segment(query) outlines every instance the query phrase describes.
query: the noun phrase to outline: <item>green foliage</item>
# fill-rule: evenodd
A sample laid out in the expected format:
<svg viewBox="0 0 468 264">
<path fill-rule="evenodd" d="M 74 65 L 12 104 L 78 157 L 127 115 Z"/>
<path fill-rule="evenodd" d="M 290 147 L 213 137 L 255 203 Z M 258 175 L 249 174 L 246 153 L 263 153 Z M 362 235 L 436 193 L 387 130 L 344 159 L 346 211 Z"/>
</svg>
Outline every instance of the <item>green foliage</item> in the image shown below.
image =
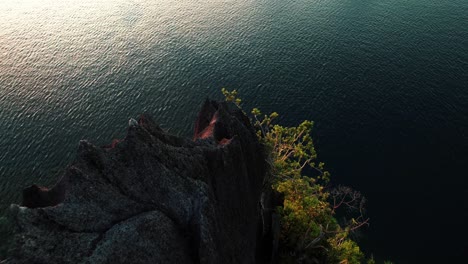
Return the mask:
<svg viewBox="0 0 468 264">
<path fill-rule="evenodd" d="M 222 88 L 221 92 L 222 92 L 225 97 L 225 99 L 226 101 L 235 103 L 238 107 L 240 107 L 241 99 L 237 98 L 237 94 L 238 94 L 237 90 L 229 91 L 225 88 Z"/>
<path fill-rule="evenodd" d="M 364 254 L 360 250 L 359 246 L 353 241 L 347 238 L 347 232 L 344 232 L 332 237 L 327 240 L 330 245 L 330 250 L 328 254 L 328 263 L 353 264 L 360 264 L 364 257 Z"/>
<path fill-rule="evenodd" d="M 322 225 L 325 224 L 328 226 L 336 226 L 336 221 L 330 215 L 330 209 L 323 195 L 327 195 L 321 189 L 322 187 L 313 183 L 314 179 L 300 176 L 293 179 L 283 181 L 279 181 L 273 186 L 275 190 L 285 195 L 284 203 L 282 207 L 276 208 L 282 217 L 283 223 L 281 237 L 284 243 L 291 248 L 297 248 L 299 245 L 301 249 L 306 248 L 311 246 L 316 238 L 322 235 L 323 231 Z"/>
<path fill-rule="evenodd" d="M 367 260 L 366 264 L 376 264 L 376 263 L 372 254 L 371 257 Z"/>
<path fill-rule="evenodd" d="M 251 110 L 252 122 L 257 129 L 257 134 L 261 142 L 268 148 L 270 156 L 271 176 L 266 183 L 274 190 L 284 195 L 284 204 L 276 209 L 281 218 L 280 251 L 280 263 L 295 263 L 313 260 L 320 260 L 329 263 L 361 263 L 364 256 L 357 244 L 348 237 L 349 233 L 367 222 L 367 220 L 363 223 L 360 217 L 342 226 L 338 222 L 334 216 L 336 208 L 344 204 L 350 204 L 360 198 L 357 192 L 352 192 L 345 188 L 346 193 L 339 192 L 330 193 L 324 186 L 329 183 L 330 173 L 324 169 L 324 163 L 318 161 L 311 134 L 314 122 L 306 120 L 295 127 L 286 127 L 273 123 L 279 117 L 278 113 L 264 114 L 257 107 Z M 236 90 L 230 91 L 223 88 L 222 92 L 225 97 L 226 101 L 235 103 L 237 107 L 241 109 L 241 101 Z M 309 177 L 303 174 L 307 167 L 318 172 L 316 177 Z M 333 197 L 333 205 L 328 201 Z"/>
</svg>

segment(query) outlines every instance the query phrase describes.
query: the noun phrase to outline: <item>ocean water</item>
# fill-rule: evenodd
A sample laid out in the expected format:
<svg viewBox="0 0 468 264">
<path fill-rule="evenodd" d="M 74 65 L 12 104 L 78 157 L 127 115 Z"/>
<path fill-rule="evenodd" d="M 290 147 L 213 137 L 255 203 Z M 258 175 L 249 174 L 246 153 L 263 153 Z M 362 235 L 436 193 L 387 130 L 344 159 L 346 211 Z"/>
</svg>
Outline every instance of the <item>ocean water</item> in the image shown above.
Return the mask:
<svg viewBox="0 0 468 264">
<path fill-rule="evenodd" d="M 0 0 L 0 212 L 20 201 L 21 190 L 32 183 L 53 184 L 61 170 L 73 159 L 79 139 L 87 139 L 100 146 L 124 136 L 128 119 L 144 112 L 151 113 L 165 129 L 182 136 L 191 136 L 193 122 L 200 104 L 206 97 L 222 99 L 220 88 L 238 89 L 247 109 L 256 106 L 263 110 L 280 112 L 282 124 L 293 125 L 307 118 L 315 121 L 314 135 L 320 159 L 328 165 L 335 183 L 350 186 L 361 191 L 367 198 L 371 226 L 363 231 L 361 241 L 364 251 L 381 259 L 389 259 L 399 263 L 458 263 L 467 258 L 468 187 L 466 183 L 468 158 L 468 0 L 205 0 L 191 1 L 169 0 L 80 0 Z"/>
</svg>

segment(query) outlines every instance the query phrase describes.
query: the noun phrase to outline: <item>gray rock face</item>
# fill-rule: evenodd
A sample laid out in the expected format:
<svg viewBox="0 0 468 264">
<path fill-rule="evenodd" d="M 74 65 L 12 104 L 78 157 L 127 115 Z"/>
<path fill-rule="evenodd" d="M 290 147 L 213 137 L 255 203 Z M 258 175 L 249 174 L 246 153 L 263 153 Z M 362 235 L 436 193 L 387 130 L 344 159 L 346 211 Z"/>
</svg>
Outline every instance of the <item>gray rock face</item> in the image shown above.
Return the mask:
<svg viewBox="0 0 468 264">
<path fill-rule="evenodd" d="M 126 139 L 114 140 L 110 146 L 97 147 L 85 141 L 80 142 L 77 159 L 68 167 L 59 182 L 51 189 L 32 186 L 23 191 L 23 205 L 11 205 L 11 212 L 16 228 L 12 255 L 5 263 L 253 263 L 259 260 L 259 242 L 264 238 L 260 202 L 263 180 L 268 169 L 263 148 L 258 141 L 248 119 L 239 111 L 229 111 L 225 104 L 206 100 L 196 122 L 194 140 L 188 140 L 165 134 L 148 116 L 142 115 L 136 124 L 129 125 Z"/>
</svg>

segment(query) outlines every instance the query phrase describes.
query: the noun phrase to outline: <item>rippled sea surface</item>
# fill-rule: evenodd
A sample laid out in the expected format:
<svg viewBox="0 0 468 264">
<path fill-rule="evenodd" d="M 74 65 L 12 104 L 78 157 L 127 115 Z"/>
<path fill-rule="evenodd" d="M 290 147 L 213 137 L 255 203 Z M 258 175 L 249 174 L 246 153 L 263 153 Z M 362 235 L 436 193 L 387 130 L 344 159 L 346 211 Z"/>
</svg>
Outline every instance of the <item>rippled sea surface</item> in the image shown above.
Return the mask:
<svg viewBox="0 0 468 264">
<path fill-rule="evenodd" d="M 316 142 L 320 157 L 331 169 L 335 184 L 349 185 L 361 191 L 369 199 L 368 210 L 372 225 L 361 233 L 364 250 L 382 259 L 389 259 L 401 263 L 448 263 L 468 257 L 468 246 L 466 241 L 467 203 L 468 150 L 468 1 L 464 0 L 225 0 L 174 1 L 166 0 L 61 0 L 0 0 L 0 211 L 4 211 L 10 203 L 19 202 L 22 188 L 33 183 L 49 185 L 55 182 L 59 173 L 73 159 L 79 139 L 87 139 L 100 146 L 124 135 L 128 119 L 144 112 L 151 113 L 169 132 L 189 137 L 197 110 L 206 97 L 221 98 L 221 87 L 239 90 L 247 108 L 257 106 L 266 112 L 277 111 L 282 115 L 281 124 L 292 125 L 304 119 L 314 119 Z"/>
</svg>

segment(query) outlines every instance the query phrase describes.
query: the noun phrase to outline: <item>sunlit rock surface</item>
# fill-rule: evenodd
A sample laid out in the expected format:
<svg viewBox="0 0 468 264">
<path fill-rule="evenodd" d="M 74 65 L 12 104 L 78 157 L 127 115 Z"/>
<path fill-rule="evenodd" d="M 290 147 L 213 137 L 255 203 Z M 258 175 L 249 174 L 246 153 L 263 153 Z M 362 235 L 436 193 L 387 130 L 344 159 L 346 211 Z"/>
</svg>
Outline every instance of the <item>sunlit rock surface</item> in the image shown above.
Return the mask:
<svg viewBox="0 0 468 264">
<path fill-rule="evenodd" d="M 31 186 L 24 191 L 22 205 L 11 205 L 11 214 L 16 226 L 13 251 L 6 263 L 253 263 L 268 260 L 268 245 L 264 246 L 268 226 L 265 222 L 261 207 L 262 185 L 267 169 L 263 147 L 258 141 L 249 121 L 241 111 L 230 111 L 226 104 L 207 100 L 202 107 L 195 125 L 194 140 L 180 138 L 166 134 L 146 114 L 129 124 L 127 135 L 124 140 L 115 140 L 107 146 L 98 147 L 86 141 L 80 141 L 77 159 L 67 167 L 60 181 L 51 189 L 35 186 Z"/>
</svg>

